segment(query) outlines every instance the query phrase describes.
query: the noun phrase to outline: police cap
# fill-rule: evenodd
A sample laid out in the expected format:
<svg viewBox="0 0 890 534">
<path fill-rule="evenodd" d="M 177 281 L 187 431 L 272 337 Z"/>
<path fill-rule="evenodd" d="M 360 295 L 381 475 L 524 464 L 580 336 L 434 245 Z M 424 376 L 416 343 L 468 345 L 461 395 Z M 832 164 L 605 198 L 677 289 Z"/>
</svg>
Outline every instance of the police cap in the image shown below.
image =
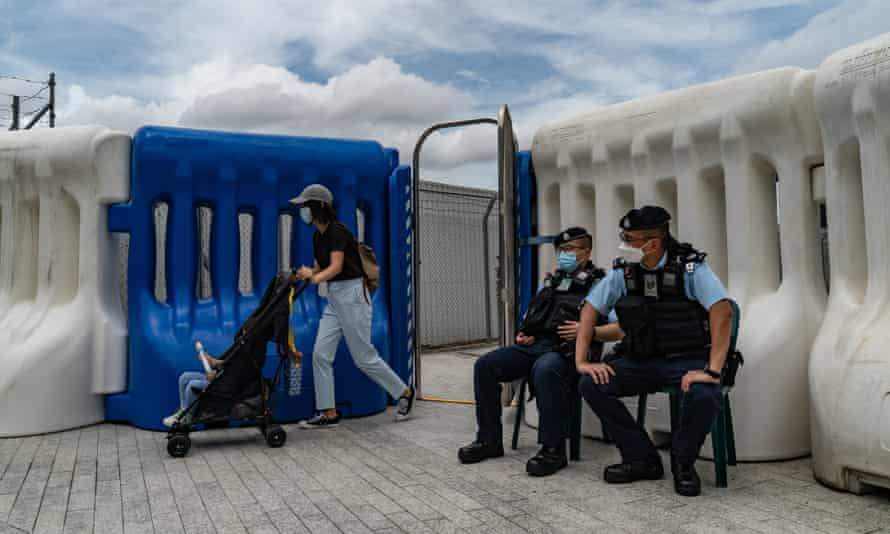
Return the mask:
<svg viewBox="0 0 890 534">
<path fill-rule="evenodd" d="M 553 243 L 556 249 L 566 242 L 572 241 L 586 237 L 589 238 L 591 237 L 585 228 L 581 227 L 569 227 L 556 236 Z"/>
<path fill-rule="evenodd" d="M 668 224 L 671 219 L 670 215 L 664 208 L 657 206 L 646 206 L 636 209 L 632 209 L 620 220 L 619 225 L 622 231 L 631 231 L 658 228 Z"/>
</svg>

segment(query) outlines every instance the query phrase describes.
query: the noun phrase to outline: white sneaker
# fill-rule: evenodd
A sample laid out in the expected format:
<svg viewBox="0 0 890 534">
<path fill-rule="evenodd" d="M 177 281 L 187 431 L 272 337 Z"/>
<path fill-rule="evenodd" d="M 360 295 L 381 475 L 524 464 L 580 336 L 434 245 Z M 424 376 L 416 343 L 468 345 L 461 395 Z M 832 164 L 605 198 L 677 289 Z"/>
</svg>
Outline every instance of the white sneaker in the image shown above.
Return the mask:
<svg viewBox="0 0 890 534">
<path fill-rule="evenodd" d="M 177 409 L 177 411 L 163 419 L 162 422 L 168 428 L 173 426 L 173 425 L 179 417 L 185 410 L 184 408 Z"/>
<path fill-rule="evenodd" d="M 340 419 L 339 414 L 332 418 L 327 416 L 322 413 L 319 413 L 309 419 L 301 421 L 299 424 L 299 428 L 303 429 L 324 428 L 333 428 L 338 426 Z"/>
<path fill-rule="evenodd" d="M 415 390 L 413 386 L 410 386 L 410 392 L 408 396 L 401 396 L 398 400 L 398 404 L 395 419 L 397 421 L 402 421 L 409 418 L 413 407 L 415 396 Z"/>
</svg>

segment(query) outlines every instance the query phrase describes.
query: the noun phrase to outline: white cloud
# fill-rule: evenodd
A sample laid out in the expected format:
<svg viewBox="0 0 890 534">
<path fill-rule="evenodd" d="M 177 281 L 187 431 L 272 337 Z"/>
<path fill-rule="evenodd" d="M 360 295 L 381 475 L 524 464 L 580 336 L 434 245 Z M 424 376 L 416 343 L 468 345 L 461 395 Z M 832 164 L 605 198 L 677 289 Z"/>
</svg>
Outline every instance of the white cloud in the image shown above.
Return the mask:
<svg viewBox="0 0 890 534">
<path fill-rule="evenodd" d="M 142 102 L 131 97 L 114 95 L 99 98 L 88 95 L 80 85 L 74 85 L 69 89 L 66 103 L 59 111 L 57 115 L 60 124 L 71 125 L 96 124 L 119 130 L 131 132 L 140 126 L 146 124 L 175 124 L 173 118 L 177 113 L 177 102 L 172 102 L 161 104 L 150 102 Z"/>
<path fill-rule="evenodd" d="M 762 9 L 776 8 L 794 6 L 801 6 L 812 2 L 812 0 L 719 0 L 701 7 L 708 13 L 715 14 L 733 14 L 754 11 Z"/>
<path fill-rule="evenodd" d="M 755 70 L 789 63 L 813 67 L 830 52 L 884 30 L 890 4 L 881 0 L 845 1 L 815 17 L 794 35 L 759 45 L 765 33 L 782 24 L 761 24 L 761 17 L 787 12 L 814 13 L 833 0 L 657 0 L 643 2 L 569 0 L 531 1 L 339 0 L 312 3 L 307 0 L 195 0 L 185 3 L 174 0 L 110 5 L 106 0 L 50 0 L 38 10 L 24 0 L 16 16 L 51 17 L 56 30 L 27 36 L 16 30 L 28 24 L 1 25 L 0 67 L 20 71 L 62 69 L 61 83 L 75 82 L 80 85 L 61 89 L 60 124 L 98 122 L 129 131 L 146 123 L 303 135 L 371 138 L 401 149 L 403 161 L 409 161 L 417 136 L 433 122 L 484 115 L 495 116 L 497 102 L 511 103 L 522 149 L 529 148 L 533 132 L 543 124 L 603 105 L 692 84 L 737 70 Z M 493 130 L 485 126 L 433 136 L 424 151 L 424 164 L 432 171 L 466 177 L 492 162 L 495 146 Z M 440 81 L 449 77 L 473 82 L 462 90 Z M 424 77 L 406 71 L 393 57 L 402 58 Z M 521 69 L 521 83 L 503 83 Z M 46 65 L 63 57 L 64 65 Z M 99 68 L 106 63 L 123 68 Z M 748 61 L 737 58 L 750 51 Z"/>
<path fill-rule="evenodd" d="M 225 58 L 194 66 L 184 74 L 171 77 L 164 92 L 172 97 L 159 102 L 144 102 L 128 96 L 91 97 L 80 85 L 72 87 L 59 114 L 60 122 L 66 124 L 96 123 L 131 132 L 145 124 L 172 125 L 201 128 L 314 136 L 369 138 L 400 149 L 403 161 L 408 161 L 418 136 L 433 123 L 472 115 L 475 103 L 471 96 L 448 85 L 436 84 L 412 74 L 406 73 L 390 58 L 377 58 L 365 64 L 356 65 L 323 84 L 306 81 L 284 68 L 265 65 L 237 65 Z M 451 167 L 468 162 L 489 160 L 494 157 L 496 138 L 492 132 L 483 133 L 475 129 L 464 129 L 437 135 L 424 152 L 424 164 L 434 168 Z"/>
<path fill-rule="evenodd" d="M 890 3 L 885 0 L 847 0 L 823 12 L 814 17 L 803 27 L 787 38 L 768 42 L 749 59 L 738 62 L 735 71 L 740 72 L 750 72 L 784 66 L 798 66 L 806 68 L 815 68 L 832 53 L 849 46 L 886 32 L 890 29 L 887 23 L 890 18 Z"/>
<path fill-rule="evenodd" d="M 476 72 L 472 70 L 466 69 L 460 69 L 455 73 L 458 77 L 477 82 L 484 84 L 489 84 L 490 81 Z"/>
</svg>

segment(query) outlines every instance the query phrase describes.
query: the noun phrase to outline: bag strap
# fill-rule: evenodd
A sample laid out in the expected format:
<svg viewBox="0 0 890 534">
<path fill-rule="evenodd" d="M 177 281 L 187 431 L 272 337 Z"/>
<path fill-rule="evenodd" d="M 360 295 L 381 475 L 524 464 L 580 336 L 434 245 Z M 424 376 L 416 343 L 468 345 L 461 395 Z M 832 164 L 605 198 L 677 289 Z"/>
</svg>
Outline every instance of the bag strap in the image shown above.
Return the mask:
<svg viewBox="0 0 890 534">
<path fill-rule="evenodd" d="M 287 350 L 289 351 L 289 355 L 293 356 L 293 364 L 295 368 L 299 366 L 299 358 L 302 356 L 295 346 L 295 338 L 292 319 L 294 297 L 295 293 L 295 288 L 291 286 L 288 298 L 287 339 Z"/>
</svg>

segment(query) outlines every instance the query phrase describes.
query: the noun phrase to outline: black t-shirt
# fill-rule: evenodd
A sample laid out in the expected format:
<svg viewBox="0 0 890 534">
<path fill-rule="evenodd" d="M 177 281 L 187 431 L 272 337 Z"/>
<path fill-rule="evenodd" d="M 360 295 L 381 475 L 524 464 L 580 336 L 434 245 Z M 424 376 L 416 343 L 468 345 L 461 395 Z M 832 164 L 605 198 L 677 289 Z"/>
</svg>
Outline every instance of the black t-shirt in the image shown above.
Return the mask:
<svg viewBox="0 0 890 534">
<path fill-rule="evenodd" d="M 324 233 L 316 231 L 313 237 L 314 257 L 322 271 L 331 265 L 331 252 L 338 251 L 344 253 L 344 263 L 341 272 L 331 281 L 338 281 L 362 278 L 364 274 L 361 268 L 361 261 L 358 251 L 357 241 L 346 226 L 338 222 L 334 222 L 328 226 Z"/>
</svg>

